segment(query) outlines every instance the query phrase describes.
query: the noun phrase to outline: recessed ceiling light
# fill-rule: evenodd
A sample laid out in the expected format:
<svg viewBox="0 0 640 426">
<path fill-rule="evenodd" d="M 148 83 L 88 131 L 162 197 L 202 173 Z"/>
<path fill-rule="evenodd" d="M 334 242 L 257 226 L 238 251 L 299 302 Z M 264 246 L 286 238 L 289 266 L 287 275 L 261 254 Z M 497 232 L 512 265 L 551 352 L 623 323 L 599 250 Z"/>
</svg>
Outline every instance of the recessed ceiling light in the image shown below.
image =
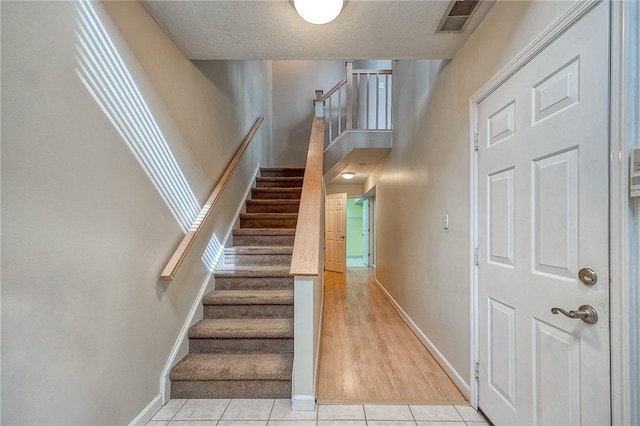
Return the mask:
<svg viewBox="0 0 640 426">
<path fill-rule="evenodd" d="M 352 172 L 346 172 L 341 174 L 341 176 L 345 179 L 349 180 L 354 178 L 356 174 Z"/>
</svg>

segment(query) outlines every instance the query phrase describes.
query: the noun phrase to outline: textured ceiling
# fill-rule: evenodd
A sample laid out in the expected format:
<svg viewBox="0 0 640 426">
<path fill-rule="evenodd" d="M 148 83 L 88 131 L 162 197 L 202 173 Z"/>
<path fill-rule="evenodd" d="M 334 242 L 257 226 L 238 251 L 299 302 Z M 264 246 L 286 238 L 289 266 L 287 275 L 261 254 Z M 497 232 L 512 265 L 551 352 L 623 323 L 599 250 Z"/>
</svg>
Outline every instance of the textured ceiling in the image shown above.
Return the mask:
<svg viewBox="0 0 640 426">
<path fill-rule="evenodd" d="M 472 16 L 463 33 L 455 34 L 449 33 L 435 34 L 437 27 L 448 8 L 450 2 L 433 0 L 409 1 L 347 0 L 339 17 L 327 25 L 314 25 L 306 22 L 296 13 L 293 3 L 287 0 L 222 0 L 192 1 L 188 0 L 158 1 L 147 0 L 142 2 L 144 6 L 185 54 L 192 60 L 235 59 L 448 59 L 452 57 L 485 16 L 492 3 L 482 1 Z"/>
<path fill-rule="evenodd" d="M 367 178 L 379 164 L 388 154 L 391 149 L 359 148 L 352 151 L 332 168 L 324 175 L 326 184 L 363 184 Z M 355 177 L 349 180 L 342 178 L 340 174 L 344 172 L 351 172 L 355 173 Z"/>
</svg>

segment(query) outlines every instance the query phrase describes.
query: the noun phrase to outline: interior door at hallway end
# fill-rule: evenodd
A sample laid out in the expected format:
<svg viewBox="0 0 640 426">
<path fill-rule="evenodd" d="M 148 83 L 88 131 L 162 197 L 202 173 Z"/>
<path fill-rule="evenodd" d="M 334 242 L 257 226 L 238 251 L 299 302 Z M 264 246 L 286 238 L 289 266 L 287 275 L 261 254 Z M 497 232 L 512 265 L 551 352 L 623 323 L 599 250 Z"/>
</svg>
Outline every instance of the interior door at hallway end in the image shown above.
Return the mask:
<svg viewBox="0 0 640 426">
<path fill-rule="evenodd" d="M 495 425 L 604 425 L 610 423 L 608 208 L 608 5 L 602 2 L 480 103 L 478 109 L 479 150 L 478 155 L 478 217 L 479 259 L 478 272 L 479 406 Z M 585 304 L 597 311 L 598 321 L 594 324 L 551 312 L 554 307 L 570 311 L 585 310 Z M 594 285 L 587 285 L 578 278 L 581 268 L 593 268 L 599 278 Z"/>
<path fill-rule="evenodd" d="M 326 195 L 325 210 L 325 270 L 344 273 L 346 269 L 346 217 L 347 193 Z"/>
</svg>

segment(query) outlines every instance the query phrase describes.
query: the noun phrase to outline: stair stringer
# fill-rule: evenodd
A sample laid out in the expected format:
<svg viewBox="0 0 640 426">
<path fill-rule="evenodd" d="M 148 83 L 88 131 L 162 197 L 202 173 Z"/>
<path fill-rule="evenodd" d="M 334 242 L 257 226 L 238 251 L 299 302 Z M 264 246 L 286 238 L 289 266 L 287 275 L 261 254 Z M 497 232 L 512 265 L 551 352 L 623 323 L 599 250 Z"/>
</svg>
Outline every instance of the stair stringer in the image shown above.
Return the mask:
<svg viewBox="0 0 640 426">
<path fill-rule="evenodd" d="M 170 400 L 171 390 L 171 381 L 169 377 L 172 369 L 180 360 L 189 353 L 189 345 L 188 332 L 191 326 L 203 318 L 204 307 L 202 305 L 202 300 L 205 294 L 215 288 L 215 284 L 214 271 L 210 271 L 205 278 L 203 282 L 186 319 L 177 337 L 171 352 L 164 367 L 160 377 L 160 386 L 161 402 L 163 406 Z M 240 200 L 235 212 L 234 219 L 228 226 L 220 247 L 214 258 L 216 265 L 223 255 L 224 249 L 228 245 L 228 241 L 239 220 L 239 215 L 243 211 L 246 201 L 250 196 L 252 188 L 260 171 L 261 164 L 258 162 L 246 188 L 243 196 Z"/>
</svg>

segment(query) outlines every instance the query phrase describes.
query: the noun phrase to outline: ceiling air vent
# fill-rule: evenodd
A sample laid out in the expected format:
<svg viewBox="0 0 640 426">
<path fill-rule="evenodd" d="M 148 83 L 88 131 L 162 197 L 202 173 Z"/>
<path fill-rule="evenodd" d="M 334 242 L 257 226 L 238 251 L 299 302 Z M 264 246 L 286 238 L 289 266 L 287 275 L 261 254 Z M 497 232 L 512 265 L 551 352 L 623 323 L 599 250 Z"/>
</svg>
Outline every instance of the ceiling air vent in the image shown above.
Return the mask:
<svg viewBox="0 0 640 426">
<path fill-rule="evenodd" d="M 453 1 L 450 5 L 447 12 L 441 21 L 437 31 L 439 33 L 458 33 L 463 31 L 469 19 L 479 2 L 478 0 L 459 0 L 457 1 Z"/>
</svg>

